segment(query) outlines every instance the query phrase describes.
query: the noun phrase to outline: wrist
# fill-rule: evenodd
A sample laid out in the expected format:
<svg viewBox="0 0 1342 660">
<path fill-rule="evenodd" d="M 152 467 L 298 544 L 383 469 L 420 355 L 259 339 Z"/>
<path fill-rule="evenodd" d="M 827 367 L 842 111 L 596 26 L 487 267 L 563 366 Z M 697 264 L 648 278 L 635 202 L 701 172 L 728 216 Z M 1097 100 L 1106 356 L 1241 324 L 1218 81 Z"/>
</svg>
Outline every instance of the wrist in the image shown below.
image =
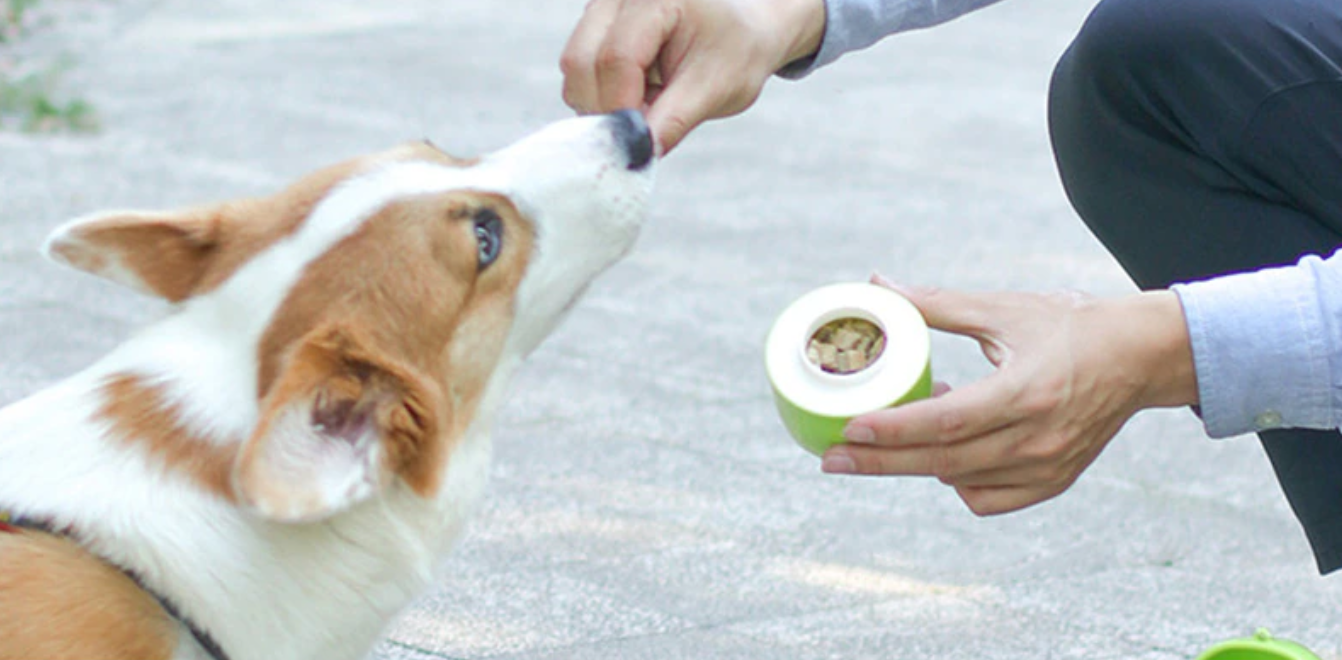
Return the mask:
<svg viewBox="0 0 1342 660">
<path fill-rule="evenodd" d="M 826 24 L 826 0 L 783 0 L 781 11 L 785 29 L 780 33 L 791 35 L 784 45 L 782 61 L 778 63 L 777 69 L 801 59 L 814 56 L 820 48 L 824 37 Z"/>
<path fill-rule="evenodd" d="M 1112 317 L 1118 321 L 1114 328 L 1119 334 L 1122 350 L 1117 351 L 1116 359 L 1129 362 L 1138 380 L 1138 403 L 1140 408 L 1194 405 L 1198 403 L 1196 372 L 1190 341 L 1181 303 L 1174 291 L 1163 290 L 1140 293 L 1111 301 L 1116 308 Z"/>
</svg>

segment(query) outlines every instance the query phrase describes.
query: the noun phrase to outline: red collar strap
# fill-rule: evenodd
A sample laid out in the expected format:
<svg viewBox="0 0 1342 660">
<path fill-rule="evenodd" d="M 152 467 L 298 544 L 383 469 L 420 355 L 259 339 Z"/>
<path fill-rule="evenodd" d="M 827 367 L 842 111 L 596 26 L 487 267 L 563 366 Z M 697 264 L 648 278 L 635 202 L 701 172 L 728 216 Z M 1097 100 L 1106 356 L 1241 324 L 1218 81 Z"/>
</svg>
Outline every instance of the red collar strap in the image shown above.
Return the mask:
<svg viewBox="0 0 1342 660">
<path fill-rule="evenodd" d="M 46 521 L 16 516 L 8 511 L 0 508 L 0 532 L 14 534 L 24 530 L 32 530 L 56 534 L 62 534 Z"/>
</svg>

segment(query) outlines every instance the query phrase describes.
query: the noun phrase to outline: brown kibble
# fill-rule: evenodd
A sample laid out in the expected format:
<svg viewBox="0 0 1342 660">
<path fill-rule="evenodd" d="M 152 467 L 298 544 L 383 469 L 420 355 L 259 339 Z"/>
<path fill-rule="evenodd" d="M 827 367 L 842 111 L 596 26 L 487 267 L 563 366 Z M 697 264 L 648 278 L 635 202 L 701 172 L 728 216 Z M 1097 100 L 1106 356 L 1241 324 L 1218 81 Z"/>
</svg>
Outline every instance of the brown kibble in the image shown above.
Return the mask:
<svg viewBox="0 0 1342 660">
<path fill-rule="evenodd" d="M 874 324 L 864 319 L 849 317 L 829 322 L 817 330 L 808 342 L 806 353 L 807 359 L 827 373 L 848 374 L 858 372 L 870 366 L 883 352 L 886 343 L 884 333 Z"/>
<path fill-rule="evenodd" d="M 876 338 L 868 336 L 862 336 L 855 345 L 852 350 L 866 354 L 870 354 L 870 350 L 874 343 Z"/>
<path fill-rule="evenodd" d="M 856 348 L 864 335 L 848 327 L 839 327 L 834 331 L 831 343 L 841 350 L 847 350 Z"/>
<path fill-rule="evenodd" d="M 832 365 L 837 363 L 838 353 L 838 349 L 832 345 L 827 343 L 823 343 L 818 346 L 818 350 L 820 362 L 819 363 L 822 367 L 828 364 Z"/>
</svg>

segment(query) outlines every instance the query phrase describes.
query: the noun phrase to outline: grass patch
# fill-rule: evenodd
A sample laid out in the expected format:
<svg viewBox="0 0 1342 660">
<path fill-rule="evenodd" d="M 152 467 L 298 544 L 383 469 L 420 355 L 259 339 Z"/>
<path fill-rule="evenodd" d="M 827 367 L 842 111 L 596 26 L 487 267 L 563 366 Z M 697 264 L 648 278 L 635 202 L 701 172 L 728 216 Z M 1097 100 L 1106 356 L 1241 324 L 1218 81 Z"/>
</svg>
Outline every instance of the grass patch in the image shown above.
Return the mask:
<svg viewBox="0 0 1342 660">
<path fill-rule="evenodd" d="M 0 71 L 0 129 L 17 128 L 25 132 L 40 132 L 45 133 L 67 131 L 84 132 L 97 130 L 98 125 L 97 118 L 91 105 L 82 99 L 64 99 L 59 96 L 58 88 L 60 79 L 69 66 L 68 61 L 60 61 L 18 74 Z"/>
<path fill-rule="evenodd" d="M 70 58 L 41 58 L 24 52 L 21 44 L 41 22 L 38 9 L 39 0 L 0 0 L 0 130 L 17 129 L 29 133 L 88 132 L 98 129 L 98 121 L 92 105 L 80 98 L 71 98 L 62 93 L 60 80 L 73 64 Z"/>
<path fill-rule="evenodd" d="M 28 23 L 27 19 L 32 9 L 36 6 L 38 0 L 5 0 L 4 8 L 0 10 L 0 44 L 12 43 L 20 37 Z"/>
</svg>

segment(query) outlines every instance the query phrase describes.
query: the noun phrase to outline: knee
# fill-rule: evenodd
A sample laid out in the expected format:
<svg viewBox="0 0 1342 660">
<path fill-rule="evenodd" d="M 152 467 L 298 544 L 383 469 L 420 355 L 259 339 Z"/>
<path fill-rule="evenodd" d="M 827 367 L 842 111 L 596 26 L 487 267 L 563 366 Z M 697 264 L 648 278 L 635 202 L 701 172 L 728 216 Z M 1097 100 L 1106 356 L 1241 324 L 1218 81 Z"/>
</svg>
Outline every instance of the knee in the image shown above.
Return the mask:
<svg viewBox="0 0 1342 660">
<path fill-rule="evenodd" d="M 1144 54 L 1150 52 L 1153 35 L 1147 32 L 1151 27 L 1145 17 L 1160 0 L 1104 0 L 1097 5 L 1055 67 L 1049 88 L 1048 105 L 1049 130 L 1057 167 L 1069 199 L 1083 219 L 1093 228 L 1097 218 L 1094 209 L 1106 209 L 1105 200 L 1098 200 L 1112 183 L 1111 173 L 1122 170 L 1115 162 L 1130 144 L 1133 126 L 1148 124 L 1138 116 L 1143 110 L 1142 104 L 1133 103 L 1145 77 Z"/>
<path fill-rule="evenodd" d="M 1060 62 L 1067 64 L 1074 74 L 1055 80 L 1055 84 L 1073 84 L 1083 81 L 1102 81 L 1129 77 L 1135 64 L 1133 57 L 1145 59 L 1143 55 L 1154 45 L 1155 35 L 1150 31 L 1160 26 L 1146 18 L 1154 8 L 1150 5 L 1161 3 L 1147 0 L 1103 0 L 1094 9 L 1084 23 Z"/>
<path fill-rule="evenodd" d="M 1154 142 L 1167 143 L 1171 138 L 1170 129 L 1179 125 L 1161 114 L 1169 109 L 1166 67 L 1179 66 L 1181 45 L 1191 36 L 1187 21 L 1194 21 L 1192 5 L 1205 6 L 1208 0 L 1102 0 L 1092 12 L 1054 70 L 1048 97 L 1049 128 L 1056 162 L 1065 191 L 1074 208 L 1092 230 L 1100 232 L 1107 223 L 1124 221 L 1115 217 L 1111 196 L 1114 187 L 1127 187 L 1123 177 L 1141 176 L 1129 164 Z"/>
<path fill-rule="evenodd" d="M 1151 75 L 1158 74 L 1164 67 L 1177 66 L 1200 27 L 1194 14 L 1208 3 L 1197 0 L 1166 1 L 1162 0 L 1104 0 L 1096 6 L 1061 59 L 1053 80 L 1054 93 L 1071 93 L 1078 87 L 1095 87 L 1110 93 L 1142 86 Z"/>
<path fill-rule="evenodd" d="M 1113 160 L 1134 148 L 1134 143 L 1158 142 L 1178 148 L 1217 138 L 1193 117 L 1235 84 L 1220 79 L 1235 74 L 1235 67 L 1225 62 L 1239 58 L 1234 51 L 1236 22 L 1243 22 L 1260 2 L 1244 0 L 1104 0 L 1097 5 L 1055 68 L 1049 91 L 1049 123 L 1057 164 L 1073 203 L 1081 210 L 1094 185 L 1117 168 Z"/>
<path fill-rule="evenodd" d="M 1054 93 L 1073 93 L 1078 86 L 1093 86 L 1100 92 L 1095 100 L 1110 100 L 1155 94 L 1178 94 L 1218 76 L 1235 72 L 1238 65 L 1243 66 L 1242 48 L 1258 43 L 1253 34 L 1255 27 L 1271 21 L 1266 2 L 1254 0 L 1102 0 L 1095 8 L 1060 61 L 1053 80 Z"/>
</svg>

